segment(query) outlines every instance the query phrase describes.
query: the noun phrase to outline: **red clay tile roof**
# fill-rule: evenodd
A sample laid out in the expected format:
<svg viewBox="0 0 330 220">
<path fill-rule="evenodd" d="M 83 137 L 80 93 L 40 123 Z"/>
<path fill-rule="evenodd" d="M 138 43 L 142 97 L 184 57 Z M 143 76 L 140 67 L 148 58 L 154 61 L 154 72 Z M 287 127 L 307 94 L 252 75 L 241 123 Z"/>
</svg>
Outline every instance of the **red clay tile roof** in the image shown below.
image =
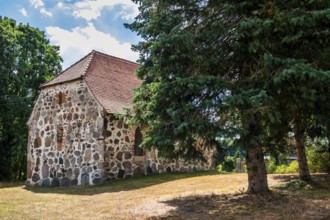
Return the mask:
<svg viewBox="0 0 330 220">
<path fill-rule="evenodd" d="M 41 87 L 46 87 L 58 84 L 75 80 L 81 78 L 84 74 L 92 58 L 93 54 L 94 51 L 84 57 L 68 68 L 51 80 L 41 85 Z"/>
<path fill-rule="evenodd" d="M 124 108 L 131 108 L 131 101 L 134 95 L 133 88 L 137 88 L 141 85 L 141 81 L 136 76 L 136 70 L 139 65 L 135 63 L 108 55 L 95 51 L 94 51 L 89 54 L 63 72 L 52 80 L 42 85 L 42 87 L 46 87 L 65 82 L 71 81 L 76 79 L 83 78 L 89 87 L 95 97 L 108 113 L 120 114 L 124 114 Z"/>
</svg>

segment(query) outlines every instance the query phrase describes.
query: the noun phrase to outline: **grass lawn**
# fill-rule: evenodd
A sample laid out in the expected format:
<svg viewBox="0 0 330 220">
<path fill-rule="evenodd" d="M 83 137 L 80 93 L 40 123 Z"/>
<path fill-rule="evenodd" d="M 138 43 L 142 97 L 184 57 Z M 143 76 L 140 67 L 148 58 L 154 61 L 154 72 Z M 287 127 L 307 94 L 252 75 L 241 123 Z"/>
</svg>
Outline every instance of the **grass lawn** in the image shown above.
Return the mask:
<svg viewBox="0 0 330 220">
<path fill-rule="evenodd" d="M 77 186 L 53 188 L 43 187 L 31 187 L 27 188 L 22 185 L 12 185 L 0 183 L 0 219 L 214 219 L 225 218 L 234 219 L 238 218 L 251 219 L 259 218 L 266 219 L 289 219 L 293 218 L 300 219 L 330 219 L 330 175 L 313 175 L 313 183 L 302 186 L 295 175 L 268 175 L 268 181 L 273 193 L 265 196 L 255 196 L 243 194 L 247 186 L 247 174 L 218 174 L 214 171 L 204 171 L 206 172 L 164 174 L 111 181 L 95 186 Z"/>
</svg>

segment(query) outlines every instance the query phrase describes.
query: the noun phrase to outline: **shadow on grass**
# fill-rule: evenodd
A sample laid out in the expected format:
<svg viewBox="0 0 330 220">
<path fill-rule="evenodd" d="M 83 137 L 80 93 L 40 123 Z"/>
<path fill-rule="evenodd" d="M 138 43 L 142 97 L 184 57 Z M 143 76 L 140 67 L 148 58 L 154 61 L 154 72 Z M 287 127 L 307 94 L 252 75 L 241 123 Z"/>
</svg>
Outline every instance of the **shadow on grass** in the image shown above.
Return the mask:
<svg viewBox="0 0 330 220">
<path fill-rule="evenodd" d="M 313 174 L 311 175 L 312 179 L 311 180 L 307 182 L 311 187 L 321 189 L 326 189 L 326 188 L 330 189 L 330 174 L 323 173 L 319 173 L 317 174 Z M 284 175 L 273 175 L 272 178 L 281 182 L 288 182 L 294 180 L 299 180 L 299 175 L 295 174 L 288 174 Z"/>
<path fill-rule="evenodd" d="M 293 218 L 302 219 L 328 219 L 330 216 L 330 211 L 327 207 L 329 197 L 322 200 L 318 200 L 317 204 L 313 202 L 308 198 L 294 196 L 290 194 L 286 194 L 275 191 L 266 195 L 249 195 L 245 194 L 237 195 L 220 195 L 190 196 L 177 198 L 163 202 L 168 206 L 174 208 L 163 216 L 151 217 L 148 219 L 242 219 L 279 219 L 288 219 Z"/>
<path fill-rule="evenodd" d="M 330 197 L 330 175 L 326 174 L 312 174 L 312 180 L 308 183 L 309 187 L 294 191 L 273 189 L 270 194 L 262 195 L 234 194 L 210 195 L 203 195 L 180 197 L 162 202 L 173 209 L 163 216 L 151 217 L 148 219 L 330 219 L 330 209 L 329 205 Z M 272 177 L 282 183 L 299 179 L 299 175 L 277 175 Z"/>
<path fill-rule="evenodd" d="M 3 188 L 11 188 L 20 186 L 24 185 L 24 182 L 0 182 L 0 189 Z"/>
<path fill-rule="evenodd" d="M 48 187 L 42 186 L 25 187 L 25 191 L 26 190 L 36 193 L 64 194 L 81 195 L 92 195 L 106 193 L 134 190 L 151 186 L 164 183 L 181 179 L 201 176 L 212 175 L 218 175 L 219 173 L 215 171 L 200 171 L 189 173 L 181 173 L 177 172 L 173 173 L 157 174 L 145 176 L 141 176 L 132 178 L 125 179 L 109 180 L 103 183 L 97 185 L 87 186 L 80 186 L 58 187 Z"/>
</svg>

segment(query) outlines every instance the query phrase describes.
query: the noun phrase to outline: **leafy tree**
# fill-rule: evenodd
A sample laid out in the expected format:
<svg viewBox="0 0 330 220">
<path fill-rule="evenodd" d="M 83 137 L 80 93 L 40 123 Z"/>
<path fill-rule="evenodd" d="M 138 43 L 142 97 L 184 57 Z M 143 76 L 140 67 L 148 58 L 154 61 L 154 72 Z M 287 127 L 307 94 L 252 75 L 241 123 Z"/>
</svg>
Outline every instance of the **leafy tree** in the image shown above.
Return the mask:
<svg viewBox="0 0 330 220">
<path fill-rule="evenodd" d="M 53 76 L 61 70 L 61 63 L 62 59 L 59 55 L 59 48 L 55 46 L 50 45 L 43 32 L 28 25 L 18 24 L 12 19 L 0 17 L 0 115 L 0 180 L 21 180 L 25 178 L 26 168 L 26 147 L 28 135 L 28 129 L 26 124 L 30 115 L 35 101 L 40 90 L 39 86 L 48 79 Z"/>
</svg>

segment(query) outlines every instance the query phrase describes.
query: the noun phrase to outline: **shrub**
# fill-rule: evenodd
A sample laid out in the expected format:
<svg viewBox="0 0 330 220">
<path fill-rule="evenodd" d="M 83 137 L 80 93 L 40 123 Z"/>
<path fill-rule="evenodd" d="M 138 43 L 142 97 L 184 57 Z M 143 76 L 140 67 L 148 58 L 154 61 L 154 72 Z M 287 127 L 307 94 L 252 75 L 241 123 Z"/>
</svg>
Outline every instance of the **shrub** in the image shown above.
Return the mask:
<svg viewBox="0 0 330 220">
<path fill-rule="evenodd" d="M 285 174 L 286 172 L 287 165 L 278 165 L 280 166 L 276 166 L 276 168 L 274 172 L 276 174 Z"/>
<path fill-rule="evenodd" d="M 284 173 L 291 174 L 298 173 L 299 171 L 299 166 L 298 161 L 294 160 L 296 161 L 292 161 L 286 168 L 286 172 Z"/>
<path fill-rule="evenodd" d="M 284 190 L 288 190 L 293 191 L 298 190 L 304 188 L 307 184 L 307 183 L 301 180 L 292 180 L 278 187 L 279 189 Z"/>
<path fill-rule="evenodd" d="M 223 165 L 223 169 L 227 172 L 233 172 L 235 168 L 235 159 L 232 157 L 228 156 L 224 159 L 226 160 L 222 163 Z"/>
<path fill-rule="evenodd" d="M 311 173 L 316 173 L 329 172 L 330 168 L 330 162 L 329 158 L 330 158 L 329 152 L 324 151 L 322 152 L 319 151 L 315 149 L 308 149 L 307 152 L 308 165 Z"/>
<path fill-rule="evenodd" d="M 288 165 L 281 165 L 277 166 L 273 163 L 270 163 L 267 168 L 268 173 L 283 174 L 294 174 L 299 172 L 299 168 L 298 163 L 297 161 L 293 161 Z"/>
<path fill-rule="evenodd" d="M 270 161 L 270 162 L 267 167 L 267 173 L 271 174 L 275 173 L 277 167 L 273 161 Z"/>
<path fill-rule="evenodd" d="M 218 172 L 221 173 L 225 173 L 225 170 L 224 172 L 222 164 L 219 164 L 217 167 Z"/>
<path fill-rule="evenodd" d="M 225 157 L 223 162 L 217 166 L 218 172 L 222 173 L 233 172 L 235 168 L 235 161 L 234 157 L 228 156 Z"/>
</svg>

